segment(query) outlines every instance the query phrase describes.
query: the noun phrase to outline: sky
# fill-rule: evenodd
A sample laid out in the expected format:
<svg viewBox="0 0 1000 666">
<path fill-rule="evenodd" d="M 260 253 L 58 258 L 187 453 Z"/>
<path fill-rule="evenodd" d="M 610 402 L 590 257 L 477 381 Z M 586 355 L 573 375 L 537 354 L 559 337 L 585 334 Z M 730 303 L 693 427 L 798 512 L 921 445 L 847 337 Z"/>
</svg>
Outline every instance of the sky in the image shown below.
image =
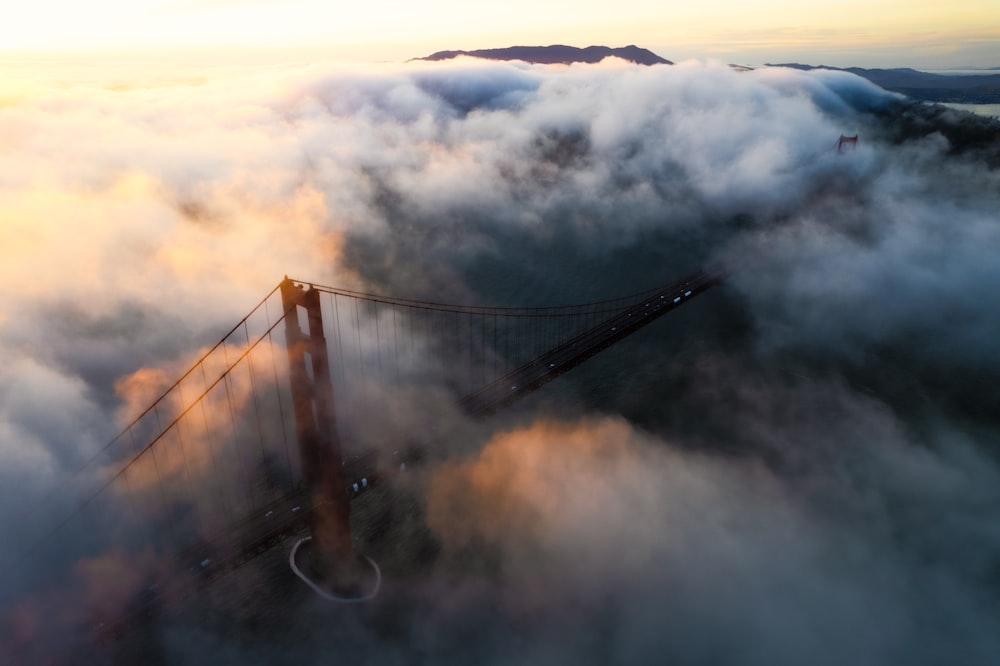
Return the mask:
<svg viewBox="0 0 1000 666">
<path fill-rule="evenodd" d="M 883 0 L 860 2 L 771 0 L 751 5 L 733 0 L 708 3 L 669 3 L 646 1 L 619 3 L 585 1 L 473 3 L 439 0 L 417 3 L 388 0 L 360 3 L 332 3 L 315 0 L 169 0 L 149 1 L 97 0 L 88 3 L 43 0 L 10 8 L 0 32 L 0 49 L 36 51 L 216 47 L 256 49 L 267 46 L 350 60 L 404 60 L 438 50 L 562 43 L 578 46 L 635 44 L 651 49 L 667 59 L 714 58 L 745 64 L 797 61 L 838 66 L 996 67 L 1000 61 L 1000 13 L 992 0 L 962 0 L 950 3 Z"/>
</svg>

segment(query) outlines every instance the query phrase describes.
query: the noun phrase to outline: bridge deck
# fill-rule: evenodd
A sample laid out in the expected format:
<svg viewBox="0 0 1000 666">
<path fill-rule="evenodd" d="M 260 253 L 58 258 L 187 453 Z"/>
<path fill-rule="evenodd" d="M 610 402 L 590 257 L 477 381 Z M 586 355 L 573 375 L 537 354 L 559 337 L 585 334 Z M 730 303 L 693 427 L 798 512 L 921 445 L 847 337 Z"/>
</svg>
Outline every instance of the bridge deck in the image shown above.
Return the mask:
<svg viewBox="0 0 1000 666">
<path fill-rule="evenodd" d="M 667 313 L 679 307 L 694 297 L 721 282 L 721 276 L 700 271 L 668 285 L 632 304 L 580 334 L 493 381 L 461 401 L 462 408 L 471 415 L 481 417 L 495 412 L 540 387 Z"/>
</svg>

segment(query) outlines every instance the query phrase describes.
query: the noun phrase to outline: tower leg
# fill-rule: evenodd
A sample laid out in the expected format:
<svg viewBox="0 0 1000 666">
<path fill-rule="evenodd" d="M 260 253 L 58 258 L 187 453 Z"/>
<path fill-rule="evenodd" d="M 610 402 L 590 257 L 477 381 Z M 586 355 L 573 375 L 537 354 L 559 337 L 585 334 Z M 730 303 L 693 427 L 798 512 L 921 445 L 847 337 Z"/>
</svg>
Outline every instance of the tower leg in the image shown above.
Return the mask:
<svg viewBox="0 0 1000 666">
<path fill-rule="evenodd" d="M 311 499 L 310 529 L 312 538 L 309 550 L 309 563 L 314 575 L 332 587 L 346 589 L 353 587 L 358 558 L 353 549 L 350 524 L 350 503 L 344 476 L 342 451 L 337 430 L 332 383 L 318 291 L 297 285 L 287 278 L 280 285 L 285 318 L 285 329 L 293 407 L 303 480 Z M 304 312 L 306 331 L 299 321 Z"/>
</svg>

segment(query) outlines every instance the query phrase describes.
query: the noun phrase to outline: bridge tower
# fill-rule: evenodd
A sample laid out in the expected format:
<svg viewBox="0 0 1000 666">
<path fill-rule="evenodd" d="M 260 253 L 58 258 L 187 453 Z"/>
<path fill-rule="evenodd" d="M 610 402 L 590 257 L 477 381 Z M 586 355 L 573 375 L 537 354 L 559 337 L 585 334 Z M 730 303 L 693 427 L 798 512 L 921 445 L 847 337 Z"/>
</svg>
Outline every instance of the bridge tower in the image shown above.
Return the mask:
<svg viewBox="0 0 1000 666">
<path fill-rule="evenodd" d="M 309 567 L 325 586 L 338 590 L 354 588 L 358 558 L 353 549 L 350 525 L 350 504 L 344 473 L 342 452 L 337 429 L 329 361 L 323 324 L 319 291 L 296 284 L 286 277 L 280 287 L 285 319 L 285 329 L 294 417 L 304 485 L 311 498 Z"/>
<path fill-rule="evenodd" d="M 836 148 L 838 153 L 843 151 L 845 146 L 849 146 L 853 149 L 856 148 L 858 141 L 858 133 L 853 136 L 848 136 L 841 134 L 837 142 Z"/>
</svg>

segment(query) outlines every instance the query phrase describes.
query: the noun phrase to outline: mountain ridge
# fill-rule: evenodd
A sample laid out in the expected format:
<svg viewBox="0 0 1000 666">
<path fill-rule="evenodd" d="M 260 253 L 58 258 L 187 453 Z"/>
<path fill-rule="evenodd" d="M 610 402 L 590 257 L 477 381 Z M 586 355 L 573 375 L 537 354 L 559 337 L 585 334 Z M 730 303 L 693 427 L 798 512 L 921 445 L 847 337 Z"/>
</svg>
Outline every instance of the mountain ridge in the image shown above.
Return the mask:
<svg viewBox="0 0 1000 666">
<path fill-rule="evenodd" d="M 871 69 L 856 67 L 842 68 L 824 65 L 816 66 L 798 63 L 767 63 L 765 67 L 783 67 L 807 71 L 819 69 L 848 72 L 866 79 L 887 90 L 904 94 L 914 99 L 931 102 L 978 104 L 1000 104 L 1000 73 L 969 74 L 938 74 L 920 71 L 912 68 Z"/>
<path fill-rule="evenodd" d="M 1000 68 L 984 69 L 982 74 L 940 74 L 925 72 L 908 67 L 886 68 L 837 67 L 824 65 L 812 65 L 793 62 L 789 63 L 766 63 L 764 67 L 785 67 L 806 71 L 820 69 L 848 72 L 866 79 L 887 90 L 900 93 L 916 100 L 938 103 L 1000 104 L 1000 73 L 996 73 Z M 561 44 L 553 44 L 546 46 L 528 46 L 522 45 L 498 48 L 466 50 L 444 50 L 412 59 L 420 61 L 442 61 L 464 56 L 496 61 L 522 61 L 535 64 L 597 63 L 608 57 L 617 57 L 630 62 L 643 65 L 673 65 L 674 63 L 649 50 L 632 44 L 622 47 L 612 47 L 593 45 L 582 48 Z M 731 64 L 734 69 L 747 70 L 752 68 Z"/>
<path fill-rule="evenodd" d="M 671 65 L 675 63 L 661 57 L 649 50 L 632 45 L 621 47 L 611 47 L 594 45 L 582 48 L 559 44 L 544 46 L 515 46 L 500 48 L 469 50 L 448 50 L 435 52 L 428 56 L 417 58 L 413 60 L 436 61 L 446 60 L 462 56 L 504 61 L 517 60 L 538 64 L 596 63 L 608 57 L 618 57 L 631 62 L 644 65 L 666 64 Z"/>
</svg>

